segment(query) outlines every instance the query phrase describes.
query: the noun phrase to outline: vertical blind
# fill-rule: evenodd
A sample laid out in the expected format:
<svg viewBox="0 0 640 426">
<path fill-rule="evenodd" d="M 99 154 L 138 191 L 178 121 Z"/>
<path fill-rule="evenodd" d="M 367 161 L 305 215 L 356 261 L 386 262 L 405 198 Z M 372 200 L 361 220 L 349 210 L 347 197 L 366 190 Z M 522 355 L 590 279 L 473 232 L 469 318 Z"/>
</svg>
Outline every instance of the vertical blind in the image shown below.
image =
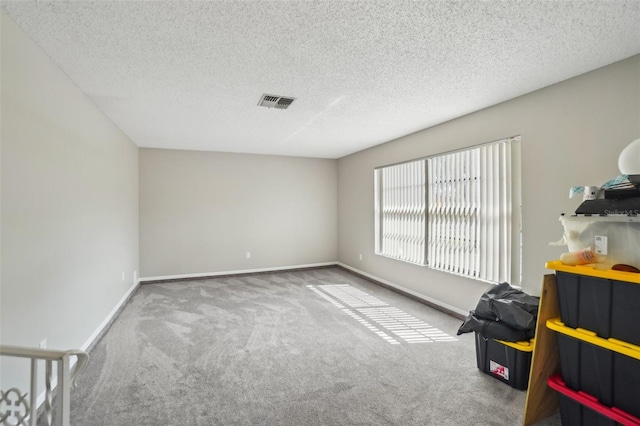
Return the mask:
<svg viewBox="0 0 640 426">
<path fill-rule="evenodd" d="M 518 269 L 519 258 L 514 260 L 514 245 L 519 245 L 513 237 L 519 237 L 519 233 L 514 233 L 513 217 L 514 195 L 514 182 L 512 142 L 519 141 L 518 137 L 428 158 L 376 169 L 376 253 L 389 257 L 460 275 L 493 282 L 510 282 L 513 278 L 512 264 Z"/>
<path fill-rule="evenodd" d="M 511 146 L 507 140 L 466 150 L 429 158 L 427 162 L 428 174 L 428 265 L 432 268 L 494 282 L 511 281 L 512 209 L 511 166 Z"/>
<path fill-rule="evenodd" d="M 425 160 L 420 160 L 391 166 L 376 170 L 376 180 L 378 189 L 376 191 L 376 223 L 377 234 L 376 243 L 376 253 L 389 257 L 421 265 L 425 265 Z"/>
</svg>

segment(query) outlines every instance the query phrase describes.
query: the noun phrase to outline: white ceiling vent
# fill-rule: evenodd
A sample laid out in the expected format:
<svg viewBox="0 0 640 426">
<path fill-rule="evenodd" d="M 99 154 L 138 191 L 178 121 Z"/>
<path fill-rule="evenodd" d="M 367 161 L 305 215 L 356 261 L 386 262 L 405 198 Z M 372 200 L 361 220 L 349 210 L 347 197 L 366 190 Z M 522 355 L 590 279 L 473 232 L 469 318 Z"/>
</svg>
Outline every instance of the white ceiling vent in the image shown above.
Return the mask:
<svg viewBox="0 0 640 426">
<path fill-rule="evenodd" d="M 291 105 L 295 98 L 290 97 L 286 97 L 274 95 L 264 94 L 261 98 L 260 103 L 259 101 L 258 106 L 262 106 L 270 108 L 287 109 Z"/>
</svg>

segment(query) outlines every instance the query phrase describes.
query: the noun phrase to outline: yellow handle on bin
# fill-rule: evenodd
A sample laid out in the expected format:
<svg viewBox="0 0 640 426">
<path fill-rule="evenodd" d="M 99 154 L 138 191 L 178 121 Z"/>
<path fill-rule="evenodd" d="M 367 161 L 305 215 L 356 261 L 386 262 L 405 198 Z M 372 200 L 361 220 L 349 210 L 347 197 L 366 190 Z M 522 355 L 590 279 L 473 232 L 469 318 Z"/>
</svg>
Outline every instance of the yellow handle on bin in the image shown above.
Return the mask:
<svg viewBox="0 0 640 426">
<path fill-rule="evenodd" d="M 576 329 L 568 327 L 558 318 L 551 318 L 546 323 L 547 328 L 569 336 L 609 350 L 640 360 L 640 346 L 639 346 L 613 338 L 606 339 L 597 336 L 594 332 L 580 328 Z"/>
<path fill-rule="evenodd" d="M 560 260 L 553 260 L 555 261 L 550 261 L 545 264 L 546 268 L 558 271 L 607 279 L 640 284 L 640 273 L 636 273 L 614 270 L 600 270 L 591 266 L 583 265 L 577 265 L 575 266 L 563 264 Z"/>
</svg>

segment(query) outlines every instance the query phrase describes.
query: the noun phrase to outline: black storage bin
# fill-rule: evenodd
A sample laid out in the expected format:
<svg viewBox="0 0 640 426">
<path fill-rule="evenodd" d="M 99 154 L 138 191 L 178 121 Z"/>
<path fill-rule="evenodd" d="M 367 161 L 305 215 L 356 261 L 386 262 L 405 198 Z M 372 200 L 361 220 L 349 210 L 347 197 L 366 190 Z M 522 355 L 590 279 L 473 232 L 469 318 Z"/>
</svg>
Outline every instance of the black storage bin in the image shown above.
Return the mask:
<svg viewBox="0 0 640 426">
<path fill-rule="evenodd" d="M 562 426 L 624 426 L 624 425 L 602 414 L 595 411 L 565 395 L 559 393 L 559 404 Z"/>
<path fill-rule="evenodd" d="M 611 323 L 611 286 L 609 280 L 557 271 L 556 275 L 558 294 L 562 321 L 571 328 L 583 328 L 593 331 L 600 336 L 606 338 L 610 337 Z"/>
<path fill-rule="evenodd" d="M 611 337 L 623 341 L 640 346 L 640 284 L 620 281 L 612 281 L 612 290 L 611 331 Z"/>
<path fill-rule="evenodd" d="M 624 411 L 614 407 L 607 407 L 598 402 L 596 398 L 584 392 L 570 389 L 559 376 L 551 376 L 548 380 L 548 385 L 558 392 L 560 415 L 563 426 L 628 426 L 640 424 L 640 419 Z"/>
<path fill-rule="evenodd" d="M 567 266 L 555 261 L 547 263 L 548 269 L 556 269 L 556 278 L 561 319 L 570 328 L 581 328 L 595 332 L 599 336 L 605 338 L 613 338 L 636 345 L 640 346 L 640 274 L 635 274 L 613 270 L 598 270 L 588 266 Z"/>
<path fill-rule="evenodd" d="M 551 320 L 547 323 L 550 329 L 556 330 L 560 359 L 561 375 L 568 388 L 577 391 L 583 391 L 597 399 L 604 406 L 617 408 L 636 417 L 640 417 L 640 360 L 616 351 L 615 347 L 620 346 L 621 350 L 625 350 L 622 345 L 611 341 L 606 341 L 610 348 L 602 347 L 596 343 L 604 341 L 593 334 L 576 331 L 565 326 L 560 322 Z M 640 352 L 635 351 L 639 357 Z"/>
<path fill-rule="evenodd" d="M 484 337 L 481 333 L 475 332 L 476 346 L 476 353 L 477 367 L 482 371 L 516 389 L 523 390 L 527 389 L 528 385 L 533 346 L 530 342 L 520 342 L 516 343 L 500 341 L 493 339 Z"/>
</svg>

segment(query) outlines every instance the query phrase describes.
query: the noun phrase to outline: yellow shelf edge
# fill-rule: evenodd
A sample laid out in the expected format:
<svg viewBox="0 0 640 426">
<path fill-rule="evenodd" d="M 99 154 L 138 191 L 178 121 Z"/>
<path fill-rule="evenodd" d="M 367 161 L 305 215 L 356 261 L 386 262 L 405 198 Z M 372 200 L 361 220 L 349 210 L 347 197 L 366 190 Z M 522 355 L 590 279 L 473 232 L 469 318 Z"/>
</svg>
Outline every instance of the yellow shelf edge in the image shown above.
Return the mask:
<svg viewBox="0 0 640 426">
<path fill-rule="evenodd" d="M 561 333 L 577 339 L 630 357 L 635 359 L 640 360 L 640 346 L 635 345 L 612 338 L 606 339 L 597 336 L 595 333 L 588 330 L 580 329 L 574 329 L 567 326 L 562 322 L 560 318 L 552 318 L 546 321 L 547 328 Z"/>
</svg>

